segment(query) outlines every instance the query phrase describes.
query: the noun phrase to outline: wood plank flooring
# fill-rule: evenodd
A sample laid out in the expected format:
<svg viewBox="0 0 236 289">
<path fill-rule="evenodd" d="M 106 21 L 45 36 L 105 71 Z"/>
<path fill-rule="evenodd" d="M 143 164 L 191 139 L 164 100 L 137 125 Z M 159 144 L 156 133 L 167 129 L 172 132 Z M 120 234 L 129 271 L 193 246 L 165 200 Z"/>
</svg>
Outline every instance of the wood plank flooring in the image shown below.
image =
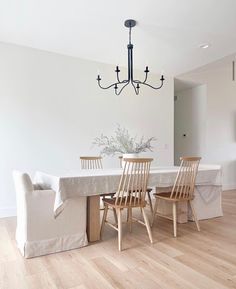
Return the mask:
<svg viewBox="0 0 236 289">
<path fill-rule="evenodd" d="M 184 289 L 217 289 L 236 288 L 236 191 L 228 191 L 223 193 L 223 201 L 224 217 L 204 221 L 200 221 L 201 232 L 197 232 L 194 222 L 178 225 L 178 239 L 172 238 L 172 222 L 158 217 L 153 228 L 154 244 L 150 244 L 145 227 L 135 223 L 131 234 L 128 230 L 124 224 L 124 251 L 119 252 L 117 245 L 117 234 L 110 227 L 105 227 L 103 241 L 80 249 L 25 260 L 20 254 L 14 241 L 16 218 L 10 218 L 0 219 L 0 289 L 52 289 L 56 288 L 65 289 L 98 289 L 121 288 L 128 289 L 132 288 L 145 289 Z M 112 212 L 109 217 L 113 217 Z"/>
</svg>

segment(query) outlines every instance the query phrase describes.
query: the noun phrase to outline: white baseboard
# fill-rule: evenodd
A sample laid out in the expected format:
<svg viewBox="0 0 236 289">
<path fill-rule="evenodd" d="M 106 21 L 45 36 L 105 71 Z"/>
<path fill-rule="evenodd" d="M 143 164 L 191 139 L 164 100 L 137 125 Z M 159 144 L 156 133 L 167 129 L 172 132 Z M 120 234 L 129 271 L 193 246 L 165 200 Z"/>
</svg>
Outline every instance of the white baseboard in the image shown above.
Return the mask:
<svg viewBox="0 0 236 289">
<path fill-rule="evenodd" d="M 2 218 L 16 216 L 16 207 L 7 207 L 3 208 L 0 208 L 0 218 Z"/>
<path fill-rule="evenodd" d="M 222 189 L 224 191 L 231 190 L 235 190 L 236 188 L 236 184 L 223 184 Z"/>
</svg>

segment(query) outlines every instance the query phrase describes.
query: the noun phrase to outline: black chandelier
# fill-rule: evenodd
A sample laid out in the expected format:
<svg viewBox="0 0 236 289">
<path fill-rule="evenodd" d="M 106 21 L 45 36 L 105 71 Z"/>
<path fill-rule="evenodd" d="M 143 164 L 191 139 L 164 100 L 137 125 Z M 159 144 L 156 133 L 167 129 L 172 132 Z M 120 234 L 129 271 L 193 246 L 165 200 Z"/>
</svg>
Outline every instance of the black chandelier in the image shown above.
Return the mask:
<svg viewBox="0 0 236 289">
<path fill-rule="evenodd" d="M 160 79 L 161 83 L 159 87 L 155 87 L 147 83 L 146 82 L 148 77 L 149 69 L 147 65 L 144 71 L 145 74 L 144 81 L 136 80 L 134 79 L 133 74 L 133 44 L 131 44 L 131 29 L 136 25 L 136 21 L 131 19 L 124 21 L 124 26 L 129 28 L 129 44 L 127 45 L 128 51 L 128 79 L 124 80 L 121 81 L 119 77 L 120 70 L 118 66 L 116 66 L 116 71 L 115 69 L 117 80 L 118 81 L 106 87 L 101 86 L 101 78 L 99 74 L 98 73 L 97 79 L 99 87 L 103 89 L 108 89 L 112 87 L 114 87 L 115 93 L 116 95 L 120 95 L 124 88 L 125 88 L 130 82 L 133 87 L 136 94 L 137 96 L 139 93 L 140 85 L 144 85 L 156 90 L 161 88 L 163 85 L 164 80 L 165 80 L 163 75 L 162 74 Z"/>
</svg>

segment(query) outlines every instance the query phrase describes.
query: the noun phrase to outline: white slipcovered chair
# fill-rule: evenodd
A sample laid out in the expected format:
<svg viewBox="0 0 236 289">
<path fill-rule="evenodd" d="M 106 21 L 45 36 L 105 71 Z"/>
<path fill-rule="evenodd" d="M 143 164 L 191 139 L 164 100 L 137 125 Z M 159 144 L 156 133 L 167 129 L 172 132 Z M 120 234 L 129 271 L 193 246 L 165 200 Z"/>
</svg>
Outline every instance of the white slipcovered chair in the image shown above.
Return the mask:
<svg viewBox="0 0 236 289">
<path fill-rule="evenodd" d="M 74 199 L 68 200 L 62 213 L 55 219 L 53 210 L 55 197 L 55 192 L 51 190 L 41 190 L 32 184 L 32 182 L 28 174 L 17 171 L 13 171 L 13 176 L 16 190 L 17 204 L 17 223 L 16 236 L 17 244 L 23 256 L 27 258 L 78 248 L 88 245 L 86 230 L 86 197 L 81 197 Z"/>
</svg>

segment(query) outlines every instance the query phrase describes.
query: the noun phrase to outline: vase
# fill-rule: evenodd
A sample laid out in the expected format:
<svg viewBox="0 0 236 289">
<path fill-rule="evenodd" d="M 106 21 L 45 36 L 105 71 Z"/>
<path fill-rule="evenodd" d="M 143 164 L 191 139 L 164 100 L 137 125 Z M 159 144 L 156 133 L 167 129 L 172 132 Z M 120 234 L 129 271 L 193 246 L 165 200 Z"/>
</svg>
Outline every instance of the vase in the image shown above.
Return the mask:
<svg viewBox="0 0 236 289">
<path fill-rule="evenodd" d="M 139 154 L 137 153 L 126 153 L 128 154 L 123 154 L 122 158 L 123 156 L 122 162 L 122 168 L 124 168 L 125 162 L 123 160 L 125 158 L 139 158 Z"/>
</svg>

